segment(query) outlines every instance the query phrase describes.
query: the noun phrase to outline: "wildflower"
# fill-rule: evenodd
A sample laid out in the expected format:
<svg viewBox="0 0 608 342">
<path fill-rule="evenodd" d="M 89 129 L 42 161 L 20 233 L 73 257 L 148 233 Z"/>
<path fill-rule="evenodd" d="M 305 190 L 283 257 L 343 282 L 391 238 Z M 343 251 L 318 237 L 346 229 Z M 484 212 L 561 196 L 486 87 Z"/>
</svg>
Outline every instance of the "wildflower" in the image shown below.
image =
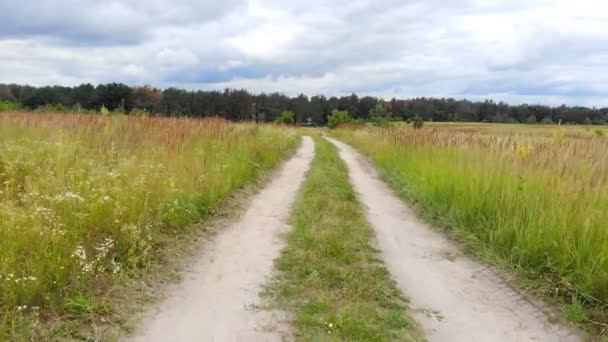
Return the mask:
<svg viewBox="0 0 608 342">
<path fill-rule="evenodd" d="M 111 261 L 112 269 L 112 273 L 115 274 L 119 273 L 121 270 L 121 265 L 114 260 Z"/>
<path fill-rule="evenodd" d="M 533 146 L 530 144 L 525 144 L 527 145 L 522 145 L 518 146 L 517 151 L 517 155 L 522 159 L 526 159 L 529 157 L 533 150 Z"/>
<path fill-rule="evenodd" d="M 72 255 L 72 256 L 77 258 L 81 260 L 86 260 L 86 258 L 87 258 L 85 249 L 81 246 L 77 246 L 76 250 L 75 251 Z"/>
<path fill-rule="evenodd" d="M 80 246 L 78 246 L 72 256 L 77 259 L 78 264 L 80 265 L 82 270 L 84 273 L 88 273 L 92 271 L 94 264 L 94 262 L 87 262 L 87 256 L 84 247 Z"/>
<path fill-rule="evenodd" d="M 52 229 L 51 232 L 52 235 L 55 236 L 64 236 L 67 232 L 66 230 L 58 229 Z"/>
<path fill-rule="evenodd" d="M 54 197 L 55 200 L 59 202 L 69 200 L 71 199 L 76 200 L 80 202 L 84 202 L 84 198 L 83 198 L 79 195 L 73 192 L 69 191 L 62 194 L 60 194 Z"/>
</svg>

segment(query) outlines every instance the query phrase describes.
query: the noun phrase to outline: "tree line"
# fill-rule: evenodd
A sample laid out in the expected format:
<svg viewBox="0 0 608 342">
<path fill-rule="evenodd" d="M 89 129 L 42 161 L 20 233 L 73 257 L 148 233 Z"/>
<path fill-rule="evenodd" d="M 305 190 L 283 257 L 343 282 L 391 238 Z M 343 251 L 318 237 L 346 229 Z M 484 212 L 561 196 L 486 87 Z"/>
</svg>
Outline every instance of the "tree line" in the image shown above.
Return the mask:
<svg viewBox="0 0 608 342">
<path fill-rule="evenodd" d="M 278 92 L 253 94 L 243 89 L 227 89 L 220 91 L 187 90 L 174 88 L 160 89 L 147 86 L 130 86 L 118 83 L 96 85 L 84 84 L 75 87 L 55 86 L 36 87 L 27 85 L 0 84 L 0 103 L 16 104 L 32 110 L 43 108 L 59 111 L 97 111 L 104 110 L 135 114 L 143 112 L 161 116 L 184 116 L 197 117 L 220 116 L 233 121 L 252 120 L 267 122 L 276 121 L 284 111 L 294 112 L 296 123 L 324 125 L 334 110 L 347 111 L 354 120 L 368 120 L 374 118 L 406 120 L 418 117 L 426 121 L 455 121 L 478 122 L 535 123 L 608 124 L 608 108 L 592 108 L 576 106 L 510 105 L 489 100 L 478 102 L 448 98 L 420 98 L 386 100 L 369 96 L 360 97 L 354 93 L 348 96 L 328 97 L 323 95 L 290 97 Z"/>
</svg>

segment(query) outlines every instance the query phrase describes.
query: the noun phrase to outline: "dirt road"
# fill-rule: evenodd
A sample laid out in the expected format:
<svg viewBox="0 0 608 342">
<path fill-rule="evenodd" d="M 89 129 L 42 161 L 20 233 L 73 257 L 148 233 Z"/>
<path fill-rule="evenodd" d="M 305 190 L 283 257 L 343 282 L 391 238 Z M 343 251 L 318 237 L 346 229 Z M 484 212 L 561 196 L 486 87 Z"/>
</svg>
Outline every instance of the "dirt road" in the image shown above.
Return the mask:
<svg viewBox="0 0 608 342">
<path fill-rule="evenodd" d="M 429 341 L 510 341 L 545 341 L 549 342 L 566 341 L 581 341 L 577 333 L 561 325 L 551 322 L 539 305 L 530 301 L 504 282 L 496 273 L 461 253 L 450 240 L 419 221 L 412 212 L 378 177 L 374 169 L 363 156 L 344 143 L 329 138 L 339 150 L 349 169 L 351 180 L 366 210 L 366 214 L 376 233 L 377 242 L 389 271 L 406 296 L 410 298 L 414 318 L 420 323 Z"/>
<path fill-rule="evenodd" d="M 284 320 L 282 313 L 259 310 L 254 307 L 258 302 L 258 294 L 273 269 L 273 261 L 279 254 L 284 242 L 280 236 L 285 229 L 291 205 L 304 178 L 314 154 L 314 141 L 309 137 L 304 137 L 297 154 L 282 167 L 269 185 L 254 197 L 246 213 L 227 229 L 220 232 L 215 239 L 202 248 L 201 256 L 186 274 L 184 281 L 171 292 L 166 301 L 146 314 L 143 322 L 130 340 L 139 341 L 279 341 L 289 337 L 290 331 Z"/>
</svg>

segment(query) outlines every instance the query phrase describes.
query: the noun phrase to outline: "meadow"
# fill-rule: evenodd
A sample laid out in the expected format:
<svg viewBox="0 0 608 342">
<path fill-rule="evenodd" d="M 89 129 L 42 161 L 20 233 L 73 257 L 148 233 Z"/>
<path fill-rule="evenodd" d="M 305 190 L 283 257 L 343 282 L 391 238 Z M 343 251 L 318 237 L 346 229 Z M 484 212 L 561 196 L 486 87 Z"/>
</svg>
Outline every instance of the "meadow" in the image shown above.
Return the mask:
<svg viewBox="0 0 608 342">
<path fill-rule="evenodd" d="M 470 251 L 516 274 L 520 285 L 539 296 L 560 302 L 570 321 L 605 334 L 608 320 L 608 236 L 607 231 L 608 214 L 608 138 L 579 126 L 452 124 L 428 124 L 417 130 L 403 125 L 391 128 L 357 127 L 339 129 L 331 133 L 368 155 L 376 164 L 383 178 L 405 199 L 416 206 L 421 214 L 448 231 Z"/>
<path fill-rule="evenodd" d="M 0 340 L 54 339 L 57 335 L 75 339 L 73 331 L 54 323 L 64 321 L 82 322 L 91 329 L 119 314 L 112 307 L 109 292 L 118 284 L 137 279 L 161 259 L 176 237 L 187 233 L 191 226 L 209 216 L 234 192 L 252 182 L 286 158 L 293 151 L 299 140 L 293 130 L 262 125 L 230 123 L 222 119 L 191 120 L 162 118 L 9 112 L 0 114 Z"/>
<path fill-rule="evenodd" d="M 425 127 L 437 130 L 449 130 L 453 132 L 474 133 L 479 132 L 490 133 L 498 135 L 531 135 L 539 137 L 553 137 L 559 130 L 564 137 L 575 138 L 582 138 L 596 136 L 603 136 L 608 135 L 608 126 L 604 125 L 562 125 L 558 126 L 551 124 L 510 124 L 504 123 L 496 124 L 471 122 L 467 123 L 449 122 L 426 122 Z"/>
</svg>

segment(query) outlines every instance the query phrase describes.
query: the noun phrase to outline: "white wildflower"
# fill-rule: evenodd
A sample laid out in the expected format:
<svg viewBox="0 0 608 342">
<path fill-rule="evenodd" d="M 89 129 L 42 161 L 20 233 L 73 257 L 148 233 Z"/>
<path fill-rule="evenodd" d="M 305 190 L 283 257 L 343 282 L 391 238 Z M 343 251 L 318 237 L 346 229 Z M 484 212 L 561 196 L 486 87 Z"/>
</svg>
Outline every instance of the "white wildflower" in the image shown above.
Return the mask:
<svg viewBox="0 0 608 342">
<path fill-rule="evenodd" d="M 114 260 L 111 261 L 112 269 L 112 273 L 115 274 L 119 273 L 121 271 L 121 267 L 120 263 L 118 263 Z"/>
<path fill-rule="evenodd" d="M 87 258 L 86 252 L 84 248 L 85 247 L 79 246 L 78 245 L 75 251 L 72 255 L 72 256 L 77 258 L 81 260 L 86 260 Z"/>
<path fill-rule="evenodd" d="M 84 202 L 84 198 L 83 198 L 78 194 L 71 191 L 67 191 L 67 192 L 55 196 L 54 199 L 55 200 L 60 202 L 63 201 L 70 200 L 70 199 L 79 201 L 80 202 Z"/>
</svg>

